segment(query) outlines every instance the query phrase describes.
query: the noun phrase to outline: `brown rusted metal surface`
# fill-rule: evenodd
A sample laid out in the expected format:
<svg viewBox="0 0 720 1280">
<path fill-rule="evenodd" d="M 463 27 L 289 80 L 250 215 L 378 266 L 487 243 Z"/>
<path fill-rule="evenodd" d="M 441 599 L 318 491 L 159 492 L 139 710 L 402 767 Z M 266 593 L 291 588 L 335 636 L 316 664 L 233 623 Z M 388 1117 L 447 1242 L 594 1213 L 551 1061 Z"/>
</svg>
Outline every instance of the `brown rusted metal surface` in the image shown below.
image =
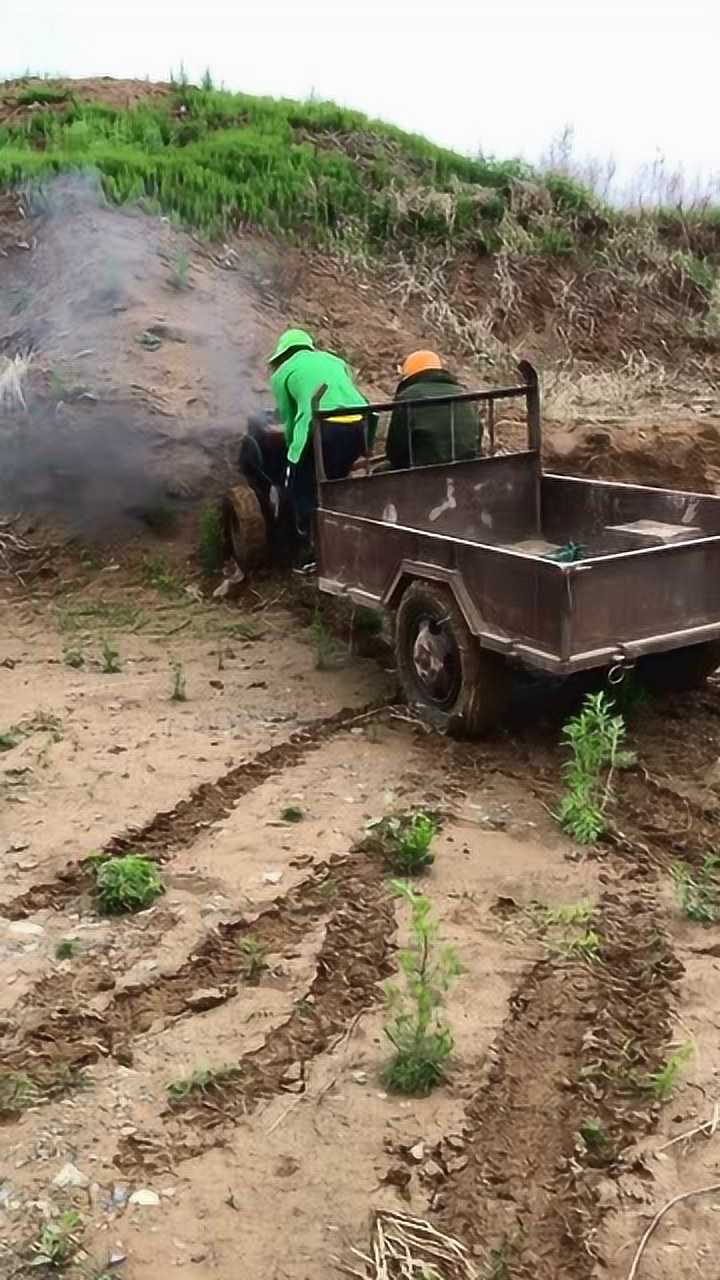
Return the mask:
<svg viewBox="0 0 720 1280">
<path fill-rule="evenodd" d="M 720 499 L 713 496 L 625 484 L 546 474 L 542 478 L 541 495 L 542 523 L 545 534 L 551 541 L 563 542 L 570 534 L 576 542 L 585 542 L 601 533 L 607 527 L 643 519 L 700 527 L 706 535 L 720 534 Z"/>
<path fill-rule="evenodd" d="M 416 577 L 440 578 L 452 589 L 470 628 L 483 645 L 549 671 L 563 673 L 720 637 L 720 497 L 540 474 L 540 391 L 533 369 L 526 366 L 524 388 L 505 388 L 496 393 L 468 393 L 462 398 L 494 401 L 521 394 L 526 398 L 529 450 L 512 454 L 318 483 L 318 559 L 321 590 L 395 608 L 406 584 Z M 581 561 L 560 564 L 543 556 L 570 542 L 583 545 Z"/>
<path fill-rule="evenodd" d="M 507 543 L 538 535 L 539 458 L 537 454 L 524 453 L 384 473 L 337 481 L 321 482 L 318 487 L 320 508 L 405 526 L 491 544 Z"/>
<path fill-rule="evenodd" d="M 571 610 L 569 657 L 580 655 L 611 644 L 619 648 L 635 646 L 636 651 L 649 651 L 653 646 L 645 643 L 637 650 L 637 642 L 658 641 L 659 647 L 674 647 L 666 642 L 673 633 L 715 626 L 720 634 L 720 537 L 697 542 L 692 541 L 612 556 L 569 566 Z"/>
</svg>

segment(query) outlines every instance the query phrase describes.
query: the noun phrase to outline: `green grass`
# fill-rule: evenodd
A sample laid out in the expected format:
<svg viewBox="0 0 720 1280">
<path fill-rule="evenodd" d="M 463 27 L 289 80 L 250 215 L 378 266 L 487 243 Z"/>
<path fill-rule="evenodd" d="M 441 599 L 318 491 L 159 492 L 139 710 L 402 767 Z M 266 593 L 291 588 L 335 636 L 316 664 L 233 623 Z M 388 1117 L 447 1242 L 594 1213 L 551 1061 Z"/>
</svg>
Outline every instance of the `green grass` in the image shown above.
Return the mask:
<svg viewBox="0 0 720 1280">
<path fill-rule="evenodd" d="M 101 102 L 79 103 L 63 85 L 25 89 L 18 100 L 20 106 L 38 102 L 47 108 L 23 114 L 0 129 L 0 187 L 28 182 L 37 208 L 51 208 L 54 198 L 49 180 L 60 172 L 94 173 L 107 200 L 121 204 L 131 202 L 212 238 L 249 226 L 317 244 L 337 244 L 366 256 L 402 253 L 408 261 L 418 249 L 470 249 L 476 253 L 542 254 L 557 259 L 585 253 L 601 265 L 616 233 L 650 223 L 664 247 L 666 274 L 709 301 L 720 244 L 720 210 L 673 208 L 637 213 L 607 207 L 578 180 L 559 173 L 541 173 L 520 159 L 461 155 L 389 124 L 330 102 L 279 100 L 216 89 L 207 73 L 200 87 L 191 86 L 184 75 L 173 81 L 170 96 L 121 111 Z M 541 192 L 535 213 L 523 214 L 513 196 L 518 180 Z M 189 263 L 183 253 L 170 265 L 169 286 L 179 289 L 190 288 Z M 622 257 L 623 267 L 643 272 L 647 265 L 641 248 Z"/>
<path fill-rule="evenodd" d="M 263 636 L 265 632 L 260 624 L 252 619 L 246 619 L 239 622 L 228 625 L 224 630 L 224 634 L 229 638 L 240 639 L 247 642 L 252 642 L 260 640 Z"/>
<path fill-rule="evenodd" d="M 151 587 L 167 597 L 174 598 L 181 596 L 184 591 L 183 583 L 179 576 L 166 562 L 161 556 L 145 556 L 142 563 L 141 572 L 141 578 L 144 585 Z"/>
<path fill-rule="evenodd" d="M 139 855 L 128 854 L 121 857 L 105 859 L 96 865 L 96 896 L 100 912 L 107 915 L 121 914 L 143 910 L 166 891 L 155 863 Z"/>
<path fill-rule="evenodd" d="M 28 89 L 17 95 L 15 102 L 17 106 L 32 105 L 36 104 L 49 105 L 66 103 L 70 96 L 69 91 L 64 88 L 53 88 L 49 86 Z"/>
<path fill-rule="evenodd" d="M 656 1072 L 647 1074 L 641 1078 L 640 1083 L 642 1087 L 652 1093 L 656 1100 L 662 1102 L 667 1101 L 671 1098 L 683 1072 L 693 1054 L 693 1045 L 686 1042 L 675 1051 L 661 1069 Z"/>
<path fill-rule="evenodd" d="M 593 910 L 592 905 L 586 902 L 561 905 L 555 908 L 546 908 L 543 913 L 546 924 L 551 925 L 561 925 L 565 926 L 585 924 L 590 920 Z"/>
<path fill-rule="evenodd" d="M 68 938 L 60 940 L 55 949 L 55 957 L 59 960 L 71 959 L 81 952 L 83 946 L 77 938 Z"/>
<path fill-rule="evenodd" d="M 267 954 L 267 948 L 259 941 L 250 935 L 241 941 L 240 948 L 242 958 L 240 970 L 247 983 L 256 983 L 262 973 L 268 969 Z"/>
<path fill-rule="evenodd" d="M 201 569 L 205 575 L 211 576 L 221 571 L 224 563 L 224 542 L 221 513 L 217 503 L 207 504 L 201 513 L 198 552 Z"/>
<path fill-rule="evenodd" d="M 173 288 L 179 291 L 183 291 L 192 287 L 190 281 L 190 259 L 188 254 L 184 251 L 179 251 L 171 263 L 170 273 L 168 277 L 168 284 Z"/>
<path fill-rule="evenodd" d="M 127 630 L 137 626 L 142 616 L 139 606 L 125 600 L 102 599 L 77 605 L 71 604 L 59 608 L 57 612 L 57 621 L 60 630 L 64 632 L 75 632 L 96 627 L 106 627 L 113 630 Z"/>
<path fill-rule="evenodd" d="M 74 1070 L 66 1065 L 60 1065 L 55 1068 L 35 1076 L 27 1072 L 0 1069 L 0 1121 L 12 1119 L 29 1108 L 50 1101 L 71 1091 L 85 1089 L 89 1082 L 82 1071 Z"/>
<path fill-rule="evenodd" d="M 179 1103 L 183 1101 L 192 1094 L 197 1092 L 205 1094 L 221 1091 L 224 1085 L 237 1078 L 240 1072 L 238 1067 L 227 1065 L 216 1069 L 206 1068 L 199 1068 L 192 1072 L 190 1076 L 169 1084 L 167 1090 L 171 1105 Z"/>
<path fill-rule="evenodd" d="M 532 174 L 525 162 L 466 157 L 434 145 L 423 138 L 330 103 L 277 100 L 179 84 L 167 103 L 121 111 L 99 104 L 68 103 L 65 111 L 42 111 L 0 130 L 0 185 L 47 178 L 60 171 L 87 168 L 97 171 L 107 198 L 119 202 L 143 200 L 147 207 L 178 216 L 185 223 L 215 236 L 242 223 L 318 237 L 341 237 L 350 228 L 369 244 L 382 245 L 390 238 L 419 237 L 431 240 L 457 238 L 497 224 L 505 208 L 513 180 Z M 418 198 L 402 201 L 397 193 L 442 192 L 451 197 L 451 210 Z M 176 287 L 185 287 L 186 273 L 175 268 Z M 475 199 L 478 188 L 485 200 Z"/>
<path fill-rule="evenodd" d="M 112 642 L 107 638 L 103 640 L 101 651 L 101 671 L 105 674 L 116 674 L 122 670 L 120 655 L 118 650 Z"/>
<path fill-rule="evenodd" d="M 187 690 L 186 679 L 182 665 L 179 661 L 175 661 L 171 664 L 172 678 L 170 700 L 174 702 L 183 702 L 187 701 Z"/>
<path fill-rule="evenodd" d="M 594 930 L 588 929 L 577 935 L 566 939 L 561 949 L 563 954 L 569 958 L 576 957 L 587 959 L 596 959 L 600 952 L 602 940 L 599 934 Z"/>
<path fill-rule="evenodd" d="M 686 917 L 692 921 L 707 924 L 717 923 L 720 919 L 720 858 L 716 855 L 707 855 L 699 871 L 694 871 L 684 863 L 678 863 L 671 869 L 681 908 Z"/>
<path fill-rule="evenodd" d="M 74 1210 L 67 1210 L 57 1219 L 46 1224 L 32 1247 L 34 1257 L 31 1265 L 36 1268 L 47 1267 L 58 1270 L 64 1268 L 73 1258 L 80 1244 L 79 1234 L 84 1224 L 79 1213 Z"/>
<path fill-rule="evenodd" d="M 26 1073 L 10 1071 L 1 1071 L 0 1076 L 0 1118 L 7 1118 L 22 1112 L 39 1100 L 39 1090 L 33 1078 Z"/>
<path fill-rule="evenodd" d="M 302 821 L 305 816 L 303 809 L 296 805 L 289 805 L 282 809 L 280 816 L 282 821 L 289 823 L 297 823 Z"/>
<path fill-rule="evenodd" d="M 579 1131 L 589 1153 L 594 1154 L 601 1154 L 607 1150 L 610 1141 L 606 1129 L 599 1119 L 589 1119 L 582 1124 Z"/>
</svg>

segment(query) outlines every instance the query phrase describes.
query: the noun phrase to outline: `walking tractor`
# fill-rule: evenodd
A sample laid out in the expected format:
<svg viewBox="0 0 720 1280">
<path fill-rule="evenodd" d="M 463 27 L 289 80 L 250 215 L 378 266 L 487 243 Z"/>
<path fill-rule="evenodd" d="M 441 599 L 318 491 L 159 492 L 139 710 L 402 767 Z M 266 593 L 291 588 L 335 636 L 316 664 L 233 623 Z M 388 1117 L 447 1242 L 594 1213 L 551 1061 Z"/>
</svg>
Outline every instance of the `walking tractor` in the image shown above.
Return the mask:
<svg viewBox="0 0 720 1280">
<path fill-rule="evenodd" d="M 389 471 L 368 453 L 348 479 L 328 479 L 324 462 L 323 423 L 345 411 L 316 409 L 313 438 L 317 492 L 314 550 L 320 591 L 391 612 L 398 673 L 407 700 L 436 722 L 472 735 L 500 720 L 509 701 L 513 667 L 523 666 L 560 677 L 605 668 L 613 679 L 636 662 L 656 687 L 688 688 L 701 684 L 720 663 L 720 497 L 544 473 L 541 461 L 541 401 L 537 373 L 528 362 L 520 363 L 518 385 L 432 399 L 433 412 L 445 404 L 450 417 L 451 461 L 434 465 Z M 478 457 L 455 459 L 453 417 L 458 402 L 472 404 L 478 420 Z M 497 408 L 508 402 L 521 409 L 523 438 L 517 446 L 499 451 L 495 440 L 502 426 Z M 240 563 L 260 537 L 245 533 L 236 519 L 233 545 Z M 404 401 L 410 433 L 429 400 Z M 397 406 L 379 402 L 366 408 L 367 419 L 375 423 Z M 275 505 L 264 499 L 261 522 L 272 537 Z M 247 517 L 247 500 L 225 501 L 231 528 L 233 508 Z"/>
</svg>

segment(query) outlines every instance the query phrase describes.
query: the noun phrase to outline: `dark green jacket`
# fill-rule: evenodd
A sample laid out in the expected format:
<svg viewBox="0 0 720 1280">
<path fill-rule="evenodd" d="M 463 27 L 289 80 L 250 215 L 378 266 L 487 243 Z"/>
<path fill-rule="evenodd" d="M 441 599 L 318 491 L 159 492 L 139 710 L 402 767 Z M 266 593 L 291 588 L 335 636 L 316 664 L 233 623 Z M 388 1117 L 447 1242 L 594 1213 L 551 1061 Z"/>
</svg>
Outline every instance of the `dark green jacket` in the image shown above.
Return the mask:
<svg viewBox="0 0 720 1280">
<path fill-rule="evenodd" d="M 312 418 L 312 401 L 320 386 L 326 385 L 327 389 L 321 401 L 321 407 L 325 409 L 350 406 L 364 406 L 368 403 L 355 386 L 349 368 L 342 359 L 328 352 L 305 349 L 300 349 L 283 361 L 271 376 L 271 387 L 288 444 L 288 462 L 295 464 L 300 460 L 307 442 Z"/>
<path fill-rule="evenodd" d="M 453 407 L 449 405 L 428 406 L 415 409 L 395 408 L 392 413 L 386 443 L 386 454 L 393 469 L 409 468 L 412 464 L 422 466 L 450 461 L 452 457 L 451 415 L 454 413 L 455 459 L 478 456 L 479 423 L 476 404 L 464 402 Z M 446 396 L 460 393 L 465 389 L 445 370 L 432 370 L 417 374 L 400 381 L 395 396 L 396 403 L 417 398 Z"/>
</svg>

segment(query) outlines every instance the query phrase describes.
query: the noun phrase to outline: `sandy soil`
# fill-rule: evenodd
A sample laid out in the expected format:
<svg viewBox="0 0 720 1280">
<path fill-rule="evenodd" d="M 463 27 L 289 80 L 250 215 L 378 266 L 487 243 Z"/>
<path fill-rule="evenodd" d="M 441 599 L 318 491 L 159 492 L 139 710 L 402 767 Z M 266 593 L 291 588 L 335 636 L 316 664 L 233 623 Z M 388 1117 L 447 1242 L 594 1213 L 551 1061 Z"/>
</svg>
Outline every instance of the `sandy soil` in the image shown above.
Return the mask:
<svg viewBox="0 0 720 1280">
<path fill-rule="evenodd" d="M 313 634 L 300 615 L 254 597 L 235 607 L 164 596 L 88 570 L 84 588 L 51 600 L 15 600 L 1 644 L 3 727 L 17 742 L 0 756 L 2 889 L 0 908 L 0 1081 L 31 1077 L 40 1092 L 5 1103 L 0 1174 L 0 1275 L 25 1276 L 43 1225 L 73 1206 L 81 1215 L 79 1252 L 67 1275 L 100 1277 L 112 1263 L 129 1280 L 165 1280 L 181 1265 L 199 1277 L 234 1277 L 240 1255 L 249 1276 L 330 1277 L 366 1242 L 369 1211 L 393 1206 L 427 1215 L 468 1243 L 482 1275 L 590 1278 L 596 1258 L 604 1274 L 623 1280 L 647 1218 L 672 1194 L 713 1182 L 719 1164 L 712 1136 L 664 1146 L 671 1138 L 712 1117 L 717 1094 L 718 1027 L 707 997 L 717 965 L 715 934 L 682 918 L 666 870 L 671 859 L 703 857 L 718 804 L 710 785 L 692 802 L 679 796 L 685 743 L 667 738 L 668 716 L 690 716 L 697 752 L 683 769 L 702 779 L 720 750 L 716 693 L 643 711 L 634 729 L 645 771 L 628 774 L 617 816 L 624 839 L 587 857 L 560 835 L 549 813 L 560 784 L 556 725 L 536 722 L 472 747 L 424 733 L 393 709 L 394 683 L 380 662 L 354 656 L 336 671 L 317 670 Z M 383 1033 L 382 982 L 394 974 L 408 923 L 376 856 L 353 849 L 370 820 L 417 804 L 445 814 L 434 867 L 424 881 L 446 941 L 456 947 L 464 970 L 447 1000 L 456 1046 L 447 1083 L 424 1100 L 388 1095 L 379 1078 L 389 1050 Z M 167 890 L 154 908 L 114 921 L 97 914 L 89 853 L 133 848 L 158 859 Z M 692 1276 L 712 1246 L 716 1196 L 674 1210 L 647 1247 L 640 1276 Z M 540 909 L 587 903 L 602 946 L 597 959 L 583 960 L 572 948 L 577 926 L 550 924 Z M 686 1040 L 695 1047 L 665 1106 L 641 1085 Z M 104 674 L 98 654 L 109 635 L 122 660 L 119 674 Z M 173 663 L 182 664 L 189 700 L 171 702 Z M 581 1136 L 591 1125 L 607 1134 L 608 1150 L 592 1151 Z M 265 968 L 249 971 L 247 940 L 262 946 Z M 191 1079 L 210 1083 L 171 1099 L 167 1086 Z M 72 957 L 57 959 L 57 944 L 70 937 L 80 944 Z M 77 1188 L 56 1185 L 64 1165 L 72 1164 Z M 302 822 L 282 819 L 288 804 L 302 809 Z M 678 838 L 678 806 L 690 816 Z"/>
<path fill-rule="evenodd" d="M 190 604 L 191 625 L 169 637 L 117 623 L 112 635 L 123 660 L 120 674 L 103 674 L 95 663 L 112 605 L 91 590 L 58 606 L 17 605 L 3 641 L 3 711 L 6 724 L 20 726 L 18 745 L 3 754 L 2 1010 L 5 1066 L 83 1069 L 86 1087 L 29 1109 L 5 1128 L 3 1202 L 8 1228 L 7 1274 L 13 1274 L 39 1216 L 77 1201 L 86 1223 L 85 1246 L 97 1257 L 122 1246 L 129 1277 L 165 1276 L 184 1261 L 199 1275 L 231 1275 L 240 1251 L 251 1275 L 332 1275 L 332 1255 L 361 1240 L 370 1207 L 407 1202 L 386 1180 L 420 1140 L 429 1154 L 408 1179 L 411 1204 L 424 1210 L 433 1192 L 422 1173 L 436 1143 L 463 1126 L 463 1105 L 519 982 L 544 951 L 534 926 L 509 927 L 495 903 L 592 899 L 597 889 L 596 866 L 581 861 L 515 781 L 491 775 L 469 786 L 438 760 L 429 767 L 427 741 L 402 720 L 362 716 L 367 703 L 385 701 L 394 688 L 377 663 L 357 658 L 342 671 L 316 671 L 311 637 L 292 614 L 261 612 L 261 637 L 246 642 L 229 637 L 241 614 Z M 388 1097 L 378 1079 L 386 1055 L 377 982 L 394 968 L 393 911 L 377 863 L 351 849 L 369 819 L 418 803 L 448 811 L 429 888 L 446 940 L 457 946 L 465 969 L 448 1006 L 458 1048 L 450 1084 L 423 1103 Z M 135 828 L 143 845 L 152 818 L 269 750 L 306 724 L 311 728 L 285 763 L 257 776 L 222 817 L 198 822 L 166 832 L 161 857 L 168 891 L 157 907 L 117 923 L 97 916 L 86 874 L 71 875 L 85 856 Z M 370 938 L 379 926 L 373 972 L 363 974 L 357 1010 L 346 1026 L 341 1015 L 313 1053 L 291 1060 L 274 1089 L 278 1050 L 271 1047 L 323 974 L 317 966 L 336 920 L 359 909 Z M 217 1128 L 213 1111 L 168 1111 L 166 1086 L 195 1072 L 249 1059 L 272 1049 L 236 1116 Z M 232 941 L 243 931 L 267 937 L 268 969 L 254 986 L 243 982 Z M 75 671 L 62 662 L 69 618 L 82 602 L 84 630 L 68 633 L 86 655 L 87 667 Z M 124 598 L 153 616 L 152 630 L 171 631 L 179 612 L 151 613 L 160 602 L 139 591 Z M 89 1188 L 69 1194 L 53 1187 L 53 1179 L 68 1160 L 89 1177 Z M 157 1190 L 160 1206 L 109 1205 L 116 1187 Z M 183 663 L 188 702 L 170 703 L 170 659 Z M 78 956 L 57 961 L 55 946 L 69 936 L 81 942 Z M 343 705 L 349 716 L 322 739 L 322 725 Z M 280 818 L 288 803 L 302 807 L 305 820 L 293 825 Z M 214 989 L 214 1008 L 193 1009 L 194 996 Z M 223 645 L 223 671 L 217 673 L 219 636 Z"/>
</svg>

